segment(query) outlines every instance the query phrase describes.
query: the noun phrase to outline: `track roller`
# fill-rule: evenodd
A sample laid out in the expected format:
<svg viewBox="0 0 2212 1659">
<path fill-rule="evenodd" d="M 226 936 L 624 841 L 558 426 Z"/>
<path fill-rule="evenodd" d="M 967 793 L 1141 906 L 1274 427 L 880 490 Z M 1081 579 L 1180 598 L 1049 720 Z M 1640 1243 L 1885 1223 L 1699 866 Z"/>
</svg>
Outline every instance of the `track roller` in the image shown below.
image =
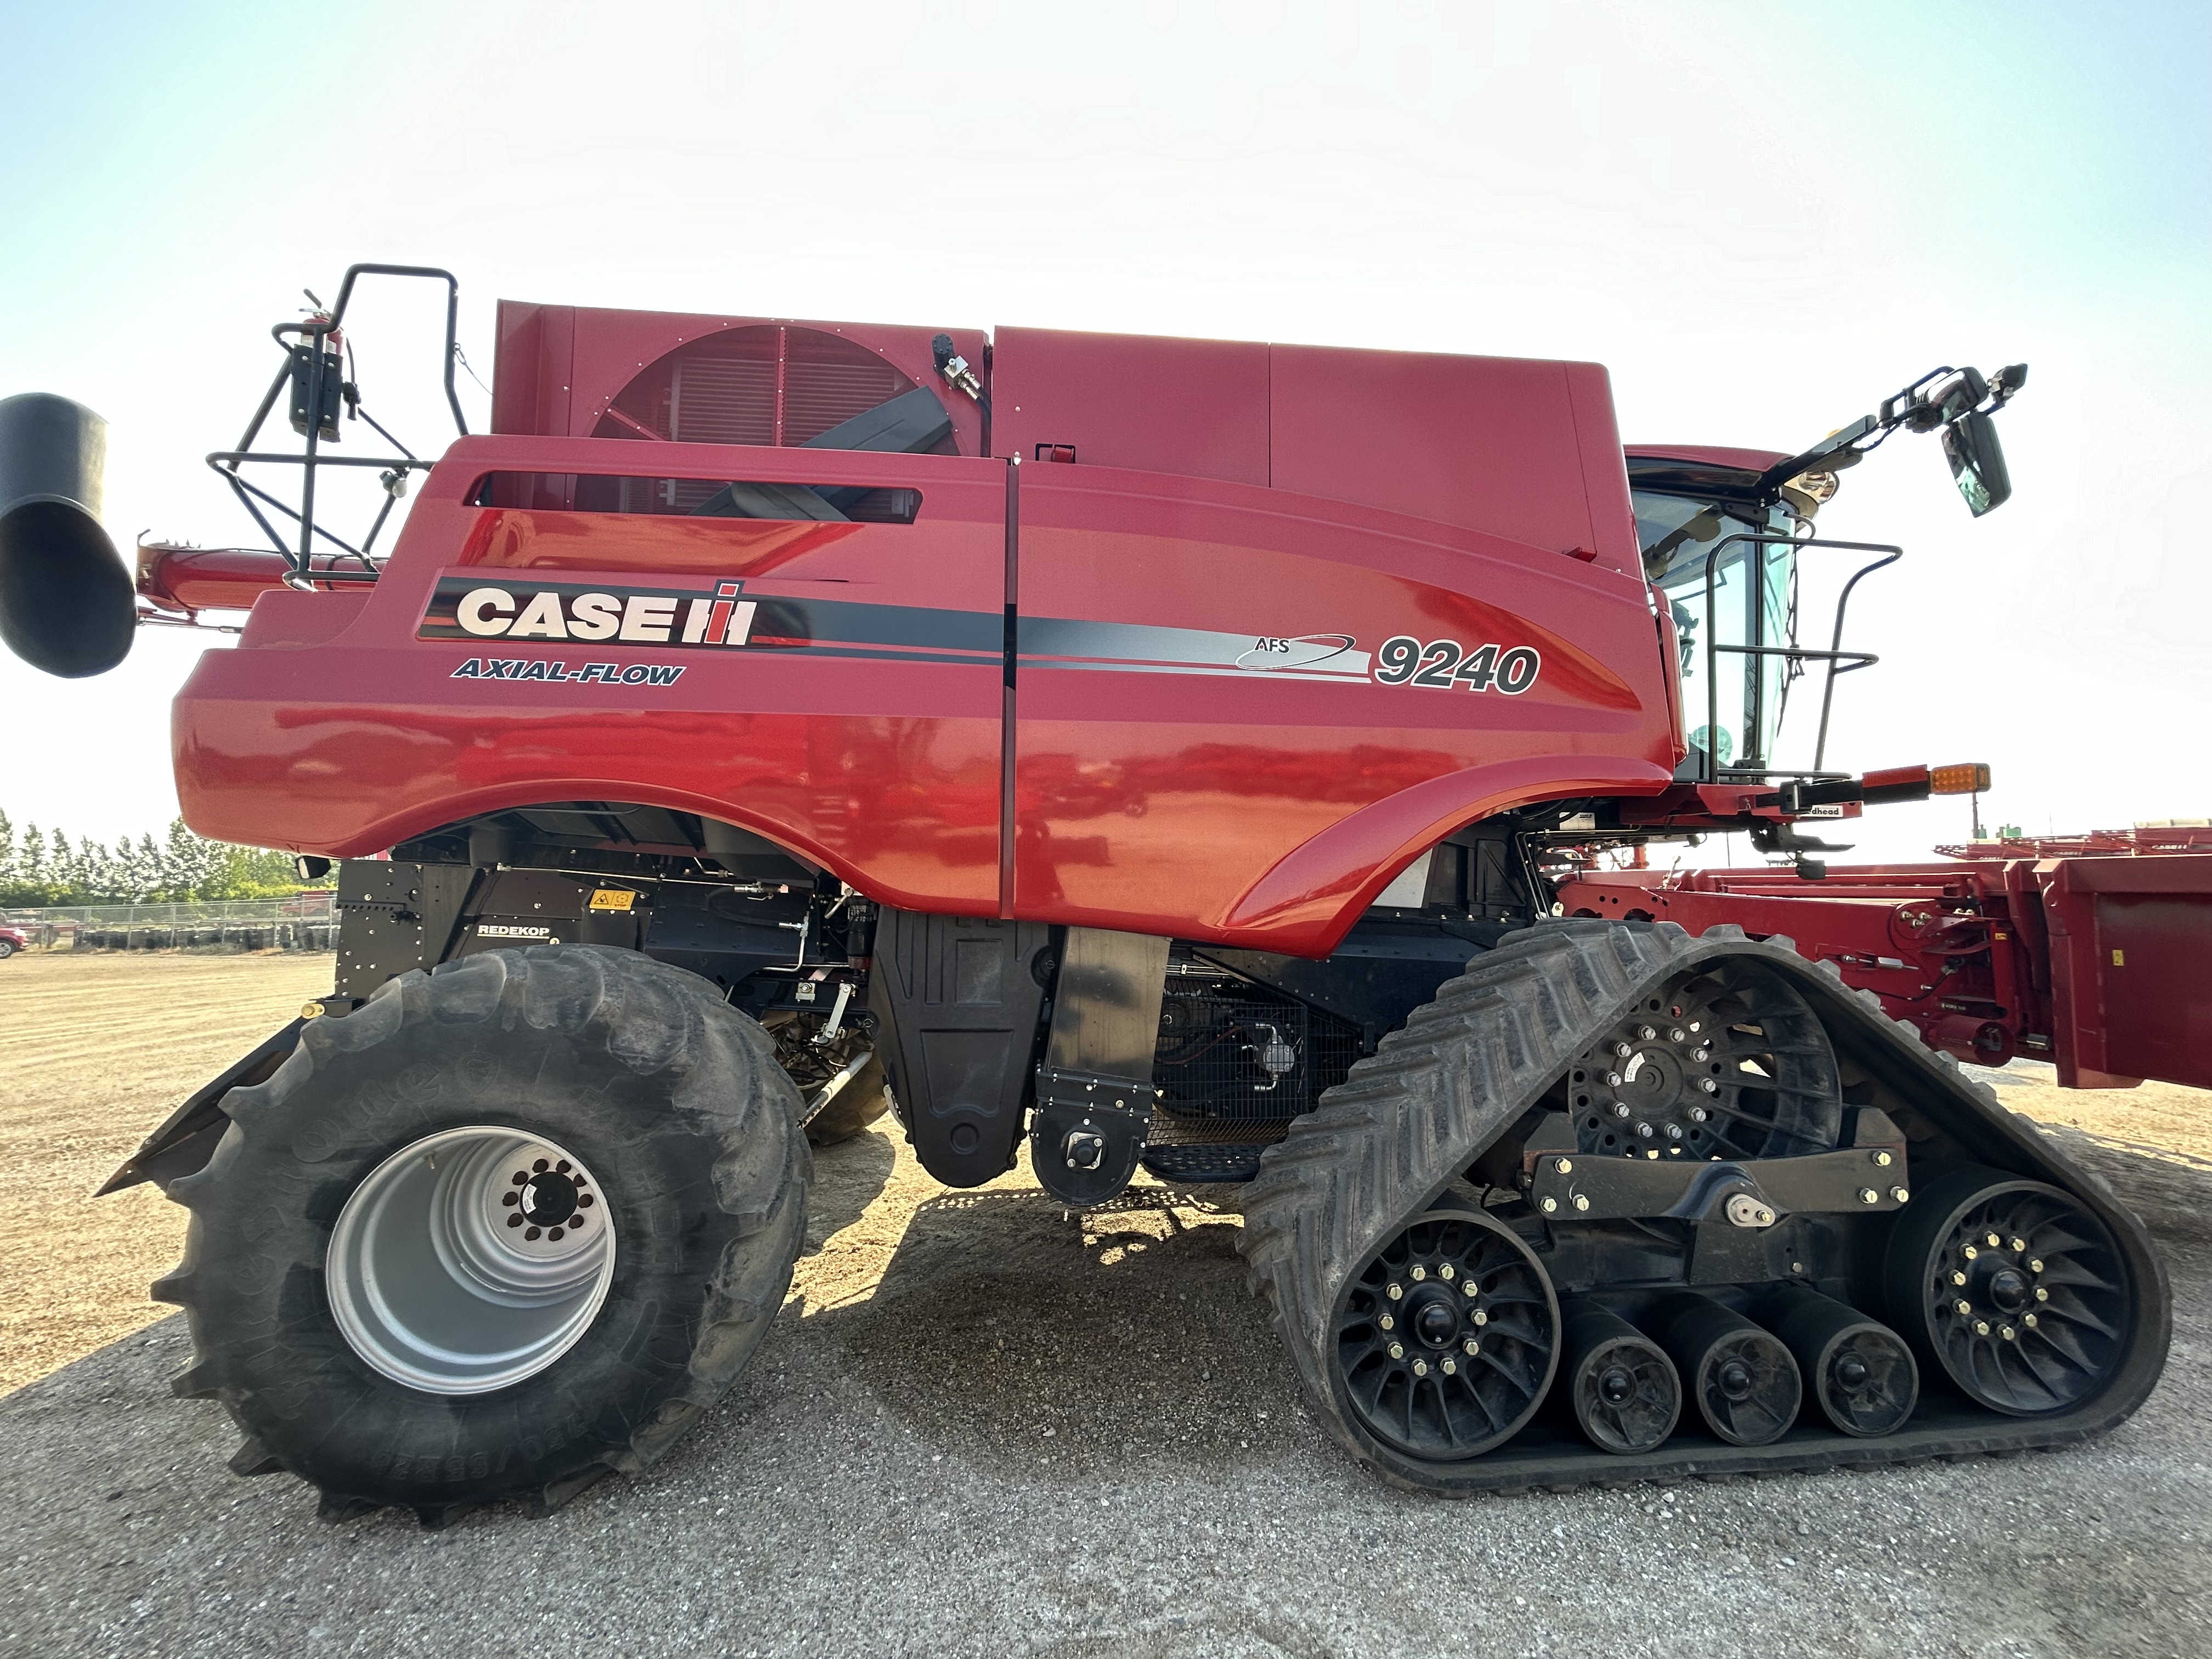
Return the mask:
<svg viewBox="0 0 2212 1659">
<path fill-rule="evenodd" d="M 1795 1422 L 1802 1397 L 1801 1373 L 1789 1348 L 1774 1335 L 1718 1302 L 1691 1291 L 1666 1297 L 1645 1322 L 1678 1368 L 1707 1427 L 1722 1440 L 1737 1445 L 1759 1447 L 1779 1439 Z"/>
<path fill-rule="evenodd" d="M 1791 1352 L 1806 1382 L 1807 1394 L 1828 1423 L 1845 1434 L 1870 1438 L 1891 1433 L 1909 1419 L 1918 1396 L 1918 1369 L 1905 1340 L 1892 1330 L 1844 1304 L 1802 1288 L 1785 1289 L 1760 1310 L 1765 1323 Z"/>
<path fill-rule="evenodd" d="M 2128 1349 L 2136 1317 L 2135 1298 L 2122 1257 L 2107 1229 L 2058 1188 L 1966 1164 L 1923 1181 L 1889 1242 L 1887 1271 L 1891 1317 L 1917 1348 L 1972 1401 L 2006 1415 L 2029 1417 L 2062 1411 L 2088 1401 L 2115 1375 Z"/>
<path fill-rule="evenodd" d="M 1680 1375 L 1662 1347 L 1593 1298 L 1577 1297 L 1562 1304 L 1563 1352 L 1558 1386 L 1559 1400 L 1569 1408 L 1583 1433 L 1602 1451 L 1628 1455 L 1655 1449 L 1674 1433 L 1683 1401 Z"/>
</svg>

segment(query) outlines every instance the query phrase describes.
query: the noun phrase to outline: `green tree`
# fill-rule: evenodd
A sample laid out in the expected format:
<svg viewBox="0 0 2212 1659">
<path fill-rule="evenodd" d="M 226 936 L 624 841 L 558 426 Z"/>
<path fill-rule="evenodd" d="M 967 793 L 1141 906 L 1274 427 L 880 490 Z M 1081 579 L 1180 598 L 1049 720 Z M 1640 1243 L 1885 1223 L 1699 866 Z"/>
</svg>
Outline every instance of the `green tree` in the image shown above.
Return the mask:
<svg viewBox="0 0 2212 1659">
<path fill-rule="evenodd" d="M 283 896 L 302 890 L 292 854 L 209 841 L 195 835 L 178 817 L 159 843 L 150 834 L 118 839 L 112 851 L 91 836 L 72 840 L 58 828 L 48 835 L 34 824 L 26 824 L 19 838 L 13 822 L 0 811 L 0 905 L 26 908 L 161 901 L 216 900 Z"/>
</svg>

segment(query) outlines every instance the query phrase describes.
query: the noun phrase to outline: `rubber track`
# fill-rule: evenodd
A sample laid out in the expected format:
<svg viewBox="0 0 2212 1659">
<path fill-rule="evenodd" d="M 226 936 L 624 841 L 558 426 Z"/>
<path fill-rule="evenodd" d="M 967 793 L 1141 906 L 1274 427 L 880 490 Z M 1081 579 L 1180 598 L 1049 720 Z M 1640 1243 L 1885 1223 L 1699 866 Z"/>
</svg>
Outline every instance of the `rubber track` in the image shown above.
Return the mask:
<svg viewBox="0 0 2212 1659">
<path fill-rule="evenodd" d="M 1872 993 L 1847 991 L 1832 965 L 1807 963 L 1784 938 L 1750 941 L 1736 926 L 1717 927 L 1694 939 L 1676 924 L 1548 919 L 1480 957 L 1363 1060 L 1267 1152 L 1246 1194 L 1239 1249 L 1325 1427 L 1363 1464 L 1395 1486 L 1443 1496 L 1596 1486 L 2007 1455 L 2086 1439 L 2126 1417 L 2154 1382 L 2170 1326 L 2164 1277 L 2139 1228 L 2097 1177 L 2077 1169 L 2001 1108 L 1989 1086 L 1966 1079 L 1952 1058 L 1926 1050 L 1911 1026 L 1888 1018 Z M 1763 1449 L 1708 1444 L 1625 1458 L 1584 1449 L 1539 1455 L 1508 1446 L 1464 1463 L 1421 1464 L 1366 1440 L 1348 1420 L 1335 1387 L 1332 1326 L 1346 1277 L 1463 1176 L 1474 1160 L 1528 1109 L 1566 1067 L 1653 988 L 1681 969 L 1721 956 L 1750 956 L 1785 971 L 1833 1026 L 1832 1006 L 1856 1018 L 1843 1022 L 1905 1050 L 1929 1081 L 1966 1092 L 2007 1139 L 2033 1141 L 2031 1155 L 2130 1238 L 2147 1340 L 2156 1344 L 2147 1378 L 2114 1409 L 2099 1409 L 2129 1391 L 2119 1378 L 2092 1405 L 2052 1419 L 2011 1419 L 1982 1413 L 1967 1424 L 1906 1429 L 1885 1440 L 1793 1435 Z"/>
<path fill-rule="evenodd" d="M 216 1200 L 248 1137 L 295 1127 L 295 1099 L 313 1087 L 319 1060 L 386 1040 L 405 1027 L 482 1022 L 608 1031 L 611 1051 L 640 1073 L 665 1072 L 678 1080 L 669 1107 L 724 1148 L 712 1168 L 719 1208 L 738 1220 L 738 1237 L 702 1284 L 695 1337 L 682 1385 L 620 1443 L 605 1447 L 596 1465 L 533 1492 L 416 1508 L 424 1527 L 444 1527 L 485 1502 L 519 1498 L 543 1516 L 614 1471 L 633 1474 L 653 1465 L 728 1391 L 781 1307 L 802 1238 L 812 1157 L 798 1121 L 801 1101 L 762 1027 L 729 1007 L 696 976 L 629 951 L 575 945 L 554 955 L 539 950 L 486 952 L 388 981 L 351 1015 L 310 1022 L 292 1056 L 264 1083 L 231 1091 L 222 1103 L 233 1123 L 207 1167 L 172 1184 L 168 1196 L 191 1211 Z M 178 1397 L 216 1399 L 246 1433 L 229 1467 L 250 1476 L 289 1469 L 255 1435 L 231 1378 L 227 1341 L 199 1319 L 200 1224 L 196 1214 L 182 1263 L 151 1288 L 154 1298 L 179 1304 L 191 1316 L 193 1362 L 171 1382 Z M 324 1520 L 347 1520 L 385 1504 L 318 1483 Z"/>
</svg>

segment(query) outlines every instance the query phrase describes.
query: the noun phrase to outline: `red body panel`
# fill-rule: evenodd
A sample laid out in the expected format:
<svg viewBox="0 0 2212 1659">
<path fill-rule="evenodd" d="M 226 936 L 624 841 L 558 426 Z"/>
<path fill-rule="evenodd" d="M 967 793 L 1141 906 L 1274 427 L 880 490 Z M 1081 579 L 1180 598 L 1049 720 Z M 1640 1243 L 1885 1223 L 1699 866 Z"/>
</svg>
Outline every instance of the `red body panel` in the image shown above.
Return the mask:
<svg viewBox="0 0 2212 1659">
<path fill-rule="evenodd" d="M 1205 673 L 1141 668 L 1032 649 L 1025 625 L 1018 702 L 1016 906 L 1023 916 L 1242 941 L 1264 932 L 1276 950 L 1322 951 L 1396 870 L 1452 829 L 1508 805 L 1569 794 L 1653 793 L 1666 786 L 1674 757 L 1662 668 L 1641 582 L 1502 538 L 1363 508 L 1266 491 L 1078 465 L 1022 470 L 1019 595 L 1023 616 L 1091 619 L 1139 627 L 1215 629 L 1246 641 L 1343 635 L 1369 649 L 1392 635 L 1535 646 L 1545 665 L 1535 686 L 1518 696 L 1382 686 L 1363 675 L 1346 684 L 1223 666 Z"/>
<path fill-rule="evenodd" d="M 1850 985 L 1875 992 L 1894 1017 L 1910 1021 L 1929 1045 L 1983 1065 L 2002 1065 L 2017 1052 L 2055 1060 L 2063 1087 L 2130 1086 L 2147 1078 L 2212 1088 L 2212 836 L 2196 850 L 2130 855 L 2124 836 L 2094 854 L 2039 857 L 2035 848 L 1992 846 L 1989 854 L 1943 863 L 1832 868 L 1825 881 L 1806 882 L 1788 869 L 1591 872 L 1561 884 L 1559 896 L 1569 915 L 1672 920 L 1697 934 L 1726 922 L 1757 936 L 1785 935 L 1809 959 L 1835 963 Z"/>
<path fill-rule="evenodd" d="M 830 592 L 880 604 L 1000 611 L 1003 592 L 1005 467 L 984 461 L 790 450 L 734 452 L 708 446 L 656 445 L 655 471 L 690 477 L 923 486 L 927 509 L 914 526 L 803 526 L 815 539 L 763 522 L 502 510 L 464 504 L 488 471 L 563 475 L 633 466 L 636 447 L 592 441 L 486 438 L 461 441 L 433 471 L 382 578 L 364 602 L 346 595 L 268 595 L 236 652 L 207 653 L 176 702 L 179 790 L 187 820 L 211 836 L 343 856 L 363 854 L 468 814 L 551 799 L 620 799 L 714 816 L 773 837 L 888 902 L 929 909 L 993 913 L 998 907 L 1001 693 L 1000 665 L 869 661 L 796 652 L 733 653 L 697 663 L 650 647 L 546 647 L 546 657 L 687 664 L 683 680 L 645 694 L 450 678 L 470 650 L 413 637 L 438 573 L 451 567 L 610 574 L 617 584 L 655 576 L 709 591 L 714 576 L 739 576 L 760 595 Z M 309 650 L 258 648 L 262 610 L 278 599 L 355 608 L 347 627 Z"/>
<path fill-rule="evenodd" d="M 176 706 L 179 788 L 187 819 L 204 835 L 355 856 L 475 814 L 556 800 L 623 800 L 709 815 L 767 835 L 886 903 L 952 914 L 995 913 L 1323 954 L 1405 862 L 1461 823 L 1536 799 L 1659 796 L 1681 754 L 1663 636 L 1641 574 L 1604 371 L 1590 365 L 1005 331 L 991 368 L 999 447 L 1066 443 L 1079 464 L 1019 467 L 982 458 L 980 407 L 934 379 L 928 331 L 502 306 L 495 436 L 461 441 L 434 469 L 372 592 L 264 594 L 238 651 L 207 654 Z M 492 590 L 487 627 L 539 628 L 528 607 L 650 589 L 671 609 L 739 583 L 753 631 L 736 651 L 582 637 L 479 637 L 456 620 L 463 595 Z M 917 383 L 939 391 L 960 454 L 884 454 L 791 447 L 860 406 Z M 686 515 L 728 481 L 919 491 L 912 523 Z M 1393 635 L 1451 663 L 1401 684 L 1371 672 Z M 621 511 L 579 511 L 580 475 L 623 479 Z M 1018 600 L 1018 671 L 1009 696 L 1006 624 Z M 983 364 L 981 337 L 954 335 L 956 349 Z M 775 442 L 680 441 L 691 430 Z"/>
</svg>

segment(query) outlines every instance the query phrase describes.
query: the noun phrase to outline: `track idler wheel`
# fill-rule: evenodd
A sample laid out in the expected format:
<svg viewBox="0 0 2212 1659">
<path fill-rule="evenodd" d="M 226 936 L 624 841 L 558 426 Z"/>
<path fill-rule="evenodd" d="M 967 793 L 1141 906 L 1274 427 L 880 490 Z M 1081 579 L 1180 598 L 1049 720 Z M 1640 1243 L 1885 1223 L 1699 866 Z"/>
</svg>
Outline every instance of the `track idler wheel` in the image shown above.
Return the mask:
<svg viewBox="0 0 2212 1659">
<path fill-rule="evenodd" d="M 1559 1308 L 1547 1273 L 1528 1247 L 1510 1228 L 1470 1205 L 1435 1208 L 1418 1218 L 1372 1256 L 1346 1285 L 1335 1323 L 1337 1382 L 1357 1427 L 1394 1449 L 1426 1462 L 1450 1462 L 1475 1457 L 1509 1440 L 1532 1419 L 1551 1384 L 1559 1346 Z"/>
<path fill-rule="evenodd" d="M 2135 1299 L 2120 1254 L 2106 1228 L 2060 1188 L 1969 1164 L 1923 1182 L 1890 1239 L 1887 1271 L 1891 1316 L 1913 1344 L 1972 1400 L 2005 1415 L 2028 1417 L 2063 1411 L 2088 1401 L 2112 1379 L 2127 1352 L 2135 1322 Z"/>
<path fill-rule="evenodd" d="M 1656 1449 L 1674 1432 L 1683 1401 L 1680 1375 L 1662 1348 L 1626 1321 L 1593 1299 L 1583 1297 L 1562 1304 L 1564 1347 L 1558 1391 L 1583 1434 L 1602 1451 L 1627 1455 Z"/>
<path fill-rule="evenodd" d="M 1802 1392 L 1799 1369 L 1789 1348 L 1774 1335 L 1711 1297 L 1683 1291 L 1658 1304 L 1648 1324 L 1679 1370 L 1706 1426 L 1724 1443 L 1753 1447 L 1771 1443 L 1786 1433 L 1796 1419 Z"/>
<path fill-rule="evenodd" d="M 1907 1344 L 1898 1334 L 1848 1305 L 1806 1289 L 1785 1290 L 1762 1310 L 1768 1328 L 1789 1347 L 1804 1378 L 1808 1396 L 1830 1425 L 1846 1434 L 1870 1438 L 1893 1432 L 1910 1418 L 1918 1396 L 1918 1370 Z"/>
</svg>

